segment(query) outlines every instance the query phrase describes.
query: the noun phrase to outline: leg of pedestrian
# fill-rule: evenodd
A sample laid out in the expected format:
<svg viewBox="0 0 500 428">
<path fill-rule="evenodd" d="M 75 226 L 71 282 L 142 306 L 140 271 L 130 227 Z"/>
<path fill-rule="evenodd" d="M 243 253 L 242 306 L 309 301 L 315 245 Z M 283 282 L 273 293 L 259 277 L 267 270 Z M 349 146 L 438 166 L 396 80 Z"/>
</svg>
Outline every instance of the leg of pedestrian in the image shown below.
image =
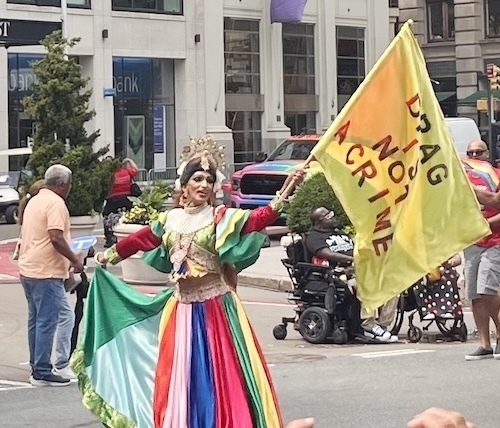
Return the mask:
<svg viewBox="0 0 500 428">
<path fill-rule="evenodd" d="M 51 355 L 61 307 L 64 297 L 65 290 L 64 289 L 63 280 L 55 279 L 28 279 L 31 283 L 32 293 L 36 308 L 37 314 L 35 343 L 34 341 L 33 372 L 30 382 L 35 386 L 64 386 L 69 384 L 69 380 L 64 379 L 52 373 Z"/>
<path fill-rule="evenodd" d="M 58 321 L 55 343 L 55 350 L 56 358 L 54 366 L 54 373 L 64 378 L 75 382 L 78 379 L 69 366 L 69 361 L 71 353 L 71 341 L 73 329 L 75 322 L 75 315 L 74 310 L 71 305 L 68 298 L 68 293 L 65 293 L 63 298 Z"/>
</svg>

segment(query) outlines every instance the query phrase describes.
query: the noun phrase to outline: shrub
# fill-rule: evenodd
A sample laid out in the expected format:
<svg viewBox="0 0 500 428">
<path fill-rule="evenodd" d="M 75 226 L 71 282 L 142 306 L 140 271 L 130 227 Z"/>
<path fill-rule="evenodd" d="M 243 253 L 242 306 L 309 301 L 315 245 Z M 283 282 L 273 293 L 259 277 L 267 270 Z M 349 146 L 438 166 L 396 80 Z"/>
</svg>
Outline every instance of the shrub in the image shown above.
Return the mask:
<svg viewBox="0 0 500 428">
<path fill-rule="evenodd" d="M 287 220 L 287 225 L 291 233 L 303 233 L 310 229 L 312 225 L 310 218 L 313 209 L 323 206 L 334 211 L 338 221 L 338 227 L 342 229 L 348 228 L 352 228 L 351 222 L 345 213 L 343 208 L 330 185 L 328 183 L 323 173 L 316 173 L 306 180 L 295 192 L 290 202 L 286 208 Z"/>
<path fill-rule="evenodd" d="M 89 134 L 84 126 L 96 113 L 88 108 L 92 92 L 86 88 L 89 78 L 82 75 L 81 66 L 72 58 L 66 56 L 66 50 L 74 46 L 79 42 L 78 38 L 68 40 L 63 38 L 60 31 L 54 31 L 41 42 L 47 51 L 43 59 L 33 62 L 32 66 L 37 79 L 33 86 L 33 93 L 23 100 L 26 112 L 35 122 L 35 130 L 33 152 L 26 166 L 33 172 L 32 182 L 42 178 L 48 166 L 59 163 L 69 167 L 73 173 L 73 187 L 67 202 L 71 216 L 87 215 L 102 211 L 103 203 L 112 184 L 114 171 L 119 167 L 119 159 L 103 158 L 109 150 L 107 146 L 94 153 L 93 146 L 99 135 L 99 130 Z"/>
</svg>

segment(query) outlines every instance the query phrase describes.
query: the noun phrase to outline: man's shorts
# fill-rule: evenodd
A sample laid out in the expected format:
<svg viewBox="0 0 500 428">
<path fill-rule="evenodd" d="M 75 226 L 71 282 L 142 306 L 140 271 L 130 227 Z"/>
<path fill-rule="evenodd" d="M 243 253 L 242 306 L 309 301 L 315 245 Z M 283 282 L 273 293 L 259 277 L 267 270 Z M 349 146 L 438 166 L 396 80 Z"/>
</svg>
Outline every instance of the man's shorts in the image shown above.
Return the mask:
<svg viewBox="0 0 500 428">
<path fill-rule="evenodd" d="M 473 245 L 464 250 L 464 257 L 465 261 L 464 268 L 464 276 L 466 287 L 466 297 L 469 301 L 477 299 L 484 295 L 497 295 L 500 287 L 500 245 L 496 245 L 488 248 Z"/>
</svg>

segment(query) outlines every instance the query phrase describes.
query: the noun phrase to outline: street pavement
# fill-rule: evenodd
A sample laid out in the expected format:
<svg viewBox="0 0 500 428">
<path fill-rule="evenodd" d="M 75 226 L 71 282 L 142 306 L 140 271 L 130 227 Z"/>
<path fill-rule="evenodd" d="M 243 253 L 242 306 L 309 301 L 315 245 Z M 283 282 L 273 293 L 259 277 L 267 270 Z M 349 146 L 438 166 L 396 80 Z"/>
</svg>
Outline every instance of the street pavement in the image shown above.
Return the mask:
<svg viewBox="0 0 500 428">
<path fill-rule="evenodd" d="M 284 316 L 292 316 L 293 308 L 287 301 L 287 293 L 260 288 L 239 286 L 239 293 L 260 341 L 275 382 L 285 418 L 315 416 L 319 428 L 392 428 L 403 428 L 412 416 L 431 406 L 445 407 L 459 411 L 478 424 L 478 428 L 498 428 L 500 424 L 498 400 L 500 389 L 498 378 L 500 361 L 465 362 L 464 355 L 475 350 L 478 344 L 473 341 L 466 343 L 407 343 L 402 336 L 400 343 L 388 345 L 364 345 L 360 344 L 338 345 L 308 345 L 290 325 L 286 340 L 278 341 L 272 337 L 272 329 Z M 29 376 L 26 323 L 26 302 L 18 281 L 2 281 L 0 285 L 0 428 L 28 427 L 45 428 L 102 427 L 80 403 L 80 395 L 75 385 L 64 388 L 33 388 L 27 382 Z M 279 259 L 284 256 L 284 250 L 276 246 L 263 250 L 257 265 L 245 272 L 246 278 L 261 278 L 261 285 L 265 285 L 264 279 L 284 278 L 286 273 Z M 17 233 L 12 226 L 0 225 L 0 237 L 4 239 L 15 238 Z M 467 310 L 465 317 L 470 331 L 475 327 L 471 315 Z M 156 291 L 150 287 L 140 290 L 149 293 Z M 0 264 L 0 273 L 5 268 Z"/>
</svg>

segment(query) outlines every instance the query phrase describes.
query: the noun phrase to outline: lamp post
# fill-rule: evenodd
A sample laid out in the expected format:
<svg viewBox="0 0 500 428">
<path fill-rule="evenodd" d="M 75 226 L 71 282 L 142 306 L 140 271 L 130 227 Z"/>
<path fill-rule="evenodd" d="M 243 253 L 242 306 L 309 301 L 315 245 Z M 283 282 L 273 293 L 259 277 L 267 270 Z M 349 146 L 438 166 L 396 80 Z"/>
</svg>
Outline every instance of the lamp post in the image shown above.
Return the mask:
<svg viewBox="0 0 500 428">
<path fill-rule="evenodd" d="M 61 30 L 62 36 L 65 40 L 67 37 L 67 0 L 61 0 Z M 66 58 L 67 60 L 67 46 L 65 49 Z"/>
</svg>

